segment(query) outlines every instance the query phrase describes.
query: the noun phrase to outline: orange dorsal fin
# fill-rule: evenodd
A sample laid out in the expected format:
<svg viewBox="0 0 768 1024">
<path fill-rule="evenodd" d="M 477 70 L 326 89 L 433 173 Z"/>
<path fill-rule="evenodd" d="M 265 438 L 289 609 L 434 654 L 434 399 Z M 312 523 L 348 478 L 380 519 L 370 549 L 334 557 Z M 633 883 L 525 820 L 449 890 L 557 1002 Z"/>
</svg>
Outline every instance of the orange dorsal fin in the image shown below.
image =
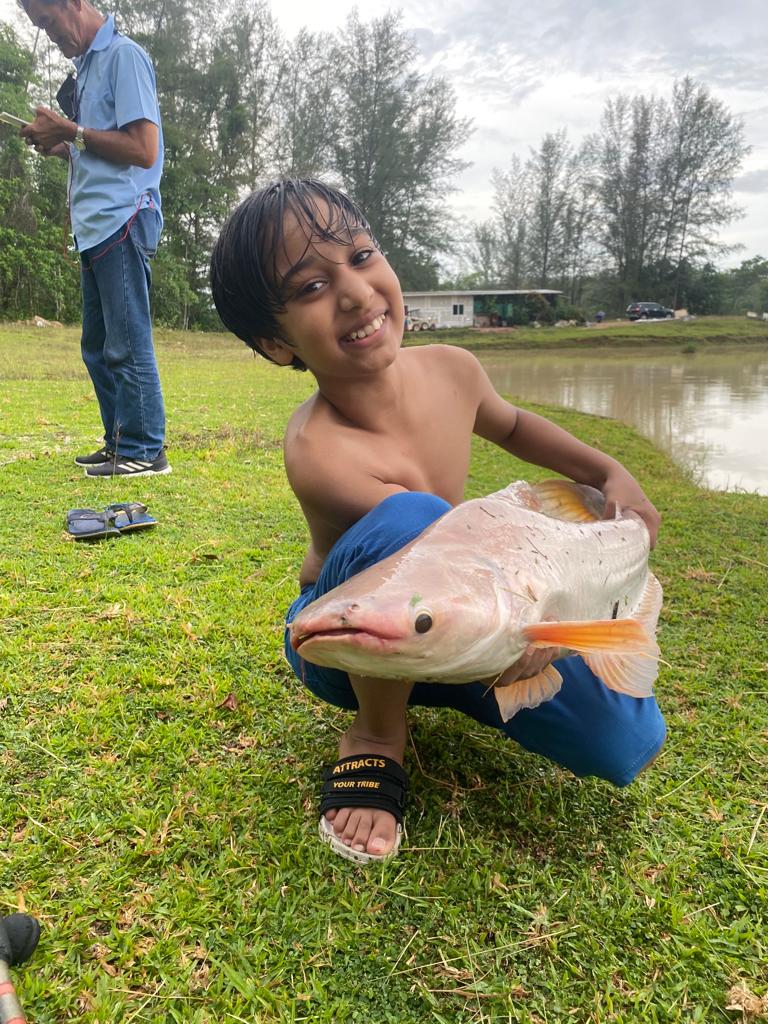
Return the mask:
<svg viewBox="0 0 768 1024">
<path fill-rule="evenodd" d="M 597 521 L 602 518 L 605 501 L 602 494 L 593 488 L 566 480 L 553 478 L 534 484 L 532 488 L 539 500 L 541 512 L 553 518 L 567 521 L 584 523 Z"/>
<path fill-rule="evenodd" d="M 535 708 L 545 701 L 551 699 L 559 690 L 562 684 L 562 676 L 552 665 L 548 665 L 540 673 L 533 677 L 517 681 L 507 686 L 495 687 L 494 692 L 502 719 L 505 723 L 519 711 L 524 708 Z"/>
</svg>

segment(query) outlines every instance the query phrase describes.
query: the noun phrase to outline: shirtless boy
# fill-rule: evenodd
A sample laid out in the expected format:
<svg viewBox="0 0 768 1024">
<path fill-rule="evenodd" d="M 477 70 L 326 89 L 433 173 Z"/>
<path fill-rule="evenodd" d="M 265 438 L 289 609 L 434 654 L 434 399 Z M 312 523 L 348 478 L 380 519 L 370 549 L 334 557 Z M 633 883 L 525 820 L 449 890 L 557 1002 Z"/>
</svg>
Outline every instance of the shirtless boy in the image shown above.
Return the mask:
<svg viewBox="0 0 768 1024">
<path fill-rule="evenodd" d="M 225 325 L 256 351 L 278 365 L 310 370 L 318 390 L 294 412 L 287 426 L 284 449 L 287 477 L 305 515 L 311 540 L 300 574 L 301 593 L 287 613 L 288 623 L 309 602 L 408 543 L 440 515 L 463 500 L 473 432 L 516 456 L 603 491 L 609 517 L 617 504 L 642 516 L 654 544 L 661 519 L 635 479 L 621 464 L 538 415 L 515 408 L 497 394 L 477 359 L 464 349 L 439 345 L 401 349 L 405 309 L 398 279 L 374 239 L 362 213 L 347 196 L 314 180 L 280 181 L 250 195 L 226 222 L 212 256 L 211 278 L 214 301 Z M 410 703 L 454 707 L 581 776 L 596 775 L 625 786 L 658 754 L 666 732 L 655 698 L 633 698 L 607 689 L 576 655 L 556 661 L 565 682 L 556 697 L 503 723 L 486 681 L 461 685 L 424 684 L 360 677 L 303 662 L 286 641 L 286 653 L 298 677 L 321 699 L 356 712 L 341 740 L 333 777 L 345 779 L 342 789 L 325 784 L 321 806 L 321 835 L 338 853 L 360 862 L 378 861 L 398 851 L 407 780 L 402 766 L 406 737 L 406 709 Z M 552 659 L 551 651 L 529 649 L 502 677 L 499 686 L 539 673 Z"/>
</svg>

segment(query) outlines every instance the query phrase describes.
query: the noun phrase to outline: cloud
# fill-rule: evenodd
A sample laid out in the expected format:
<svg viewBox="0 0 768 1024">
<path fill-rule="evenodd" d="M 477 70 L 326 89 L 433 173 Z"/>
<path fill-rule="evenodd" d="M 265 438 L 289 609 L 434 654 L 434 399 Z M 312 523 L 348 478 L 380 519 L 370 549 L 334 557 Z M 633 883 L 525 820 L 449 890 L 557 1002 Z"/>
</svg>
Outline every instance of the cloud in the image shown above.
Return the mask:
<svg viewBox="0 0 768 1024">
<path fill-rule="evenodd" d="M 450 44 L 450 36 L 444 32 L 437 32 L 430 28 L 423 27 L 419 27 L 414 29 L 410 30 L 410 34 L 413 39 L 420 53 L 425 60 L 429 61 L 436 55 L 447 49 Z"/>
<path fill-rule="evenodd" d="M 363 21 L 381 17 L 388 11 L 401 7 L 401 26 L 412 36 L 421 55 L 414 70 L 444 76 L 455 89 L 458 116 L 472 119 L 474 133 L 457 155 L 473 164 L 455 180 L 460 191 L 449 199 L 451 207 L 480 221 L 489 215 L 492 199 L 490 178 L 493 167 L 506 167 L 513 153 L 525 160 L 531 147 L 537 147 L 545 133 L 565 127 L 574 146 L 589 133 L 598 131 L 605 100 L 619 94 L 670 97 L 673 80 L 687 74 L 705 86 L 745 123 L 747 141 L 752 145 L 751 162 L 734 184 L 748 217 L 728 227 L 727 238 L 768 253 L 768 109 L 765 98 L 768 93 L 768 24 L 763 0 L 644 0 L 641 5 L 634 0 L 538 0 L 533 4 L 503 0 L 414 0 L 337 0 L 331 5 L 309 0 L 294 0 L 289 4 L 267 0 L 284 31 L 291 35 L 303 24 L 314 30 L 336 31 L 356 4 Z M 15 0 L 0 0 L 0 18 L 15 9 Z"/>
<path fill-rule="evenodd" d="M 768 193 L 768 168 L 763 168 L 750 171 L 735 179 L 734 184 L 734 190 L 738 192 L 762 194 Z"/>
<path fill-rule="evenodd" d="M 762 55 L 768 50 L 768 37 L 764 34 L 762 38 L 744 39 L 734 45 L 718 44 L 705 44 L 692 46 L 684 52 L 669 51 L 662 56 L 661 64 L 677 77 L 684 74 L 703 82 L 711 88 L 735 88 L 742 91 L 763 92 L 768 84 L 768 72 Z"/>
<path fill-rule="evenodd" d="M 539 76 L 557 75 L 562 69 L 604 80 L 641 78 L 651 65 L 657 74 L 675 77 L 688 73 L 709 83 L 764 89 L 768 81 L 764 60 L 768 44 L 762 0 L 732 0 L 727 6 L 716 0 L 647 0 L 642 6 L 628 0 L 538 0 L 533 6 L 514 5 L 505 0 L 476 0 L 470 5 L 464 0 L 412 0 L 405 12 L 406 24 L 429 26 L 450 42 L 446 49 L 462 49 L 475 66 L 502 82 L 510 54 L 521 63 L 537 67 Z"/>
</svg>

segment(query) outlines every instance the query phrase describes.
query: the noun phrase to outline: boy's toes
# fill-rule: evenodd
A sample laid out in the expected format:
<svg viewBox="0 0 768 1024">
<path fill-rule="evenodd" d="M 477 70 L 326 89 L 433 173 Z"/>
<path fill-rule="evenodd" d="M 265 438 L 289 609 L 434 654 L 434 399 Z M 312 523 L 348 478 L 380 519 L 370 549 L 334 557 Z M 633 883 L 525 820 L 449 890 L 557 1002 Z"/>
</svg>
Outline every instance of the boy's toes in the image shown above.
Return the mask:
<svg viewBox="0 0 768 1024">
<path fill-rule="evenodd" d="M 390 852 L 394 845 L 397 829 L 397 825 L 394 818 L 390 815 L 385 815 L 375 822 L 370 834 L 366 850 L 369 854 L 382 855 Z"/>
<path fill-rule="evenodd" d="M 350 821 L 345 832 L 344 841 L 354 849 L 360 852 L 364 852 L 373 827 L 373 817 L 371 812 L 367 810 L 359 810 L 356 815 L 351 816 Z"/>
<path fill-rule="evenodd" d="M 326 819 L 332 826 L 337 835 L 341 836 L 346 826 L 352 810 L 351 808 L 343 808 L 339 809 L 331 809 L 325 815 Z"/>
<path fill-rule="evenodd" d="M 392 850 L 396 837 L 397 825 L 393 816 L 386 812 L 359 809 L 351 809 L 344 828 L 340 827 L 338 816 L 333 826 L 336 835 L 348 846 L 357 851 L 383 855 Z"/>
<path fill-rule="evenodd" d="M 363 809 L 357 808 L 353 808 L 350 813 L 344 828 L 334 825 L 334 829 L 346 845 L 351 846 L 358 842 L 360 835 L 365 834 L 363 842 L 367 839 L 367 835 L 370 831 L 370 820 L 366 826 L 366 820 L 367 812 Z"/>
</svg>

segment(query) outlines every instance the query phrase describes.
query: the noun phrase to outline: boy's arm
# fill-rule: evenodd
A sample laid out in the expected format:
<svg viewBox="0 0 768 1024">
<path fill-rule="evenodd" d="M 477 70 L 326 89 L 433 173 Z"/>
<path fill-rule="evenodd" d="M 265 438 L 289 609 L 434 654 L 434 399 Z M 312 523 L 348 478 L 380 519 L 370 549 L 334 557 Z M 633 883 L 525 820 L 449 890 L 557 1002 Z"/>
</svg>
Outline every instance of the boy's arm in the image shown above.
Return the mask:
<svg viewBox="0 0 768 1024">
<path fill-rule="evenodd" d="M 655 545 L 661 517 L 636 480 L 623 465 L 606 454 L 580 441 L 568 432 L 535 413 L 516 408 L 499 396 L 479 363 L 473 360 L 476 366 L 475 378 L 478 391 L 478 402 L 474 432 L 495 443 L 520 459 L 550 469 L 579 483 L 591 485 L 602 492 L 606 499 L 605 518 L 613 517 L 617 507 L 634 510 L 644 521 L 650 536 L 651 546 Z"/>
<path fill-rule="evenodd" d="M 334 532 L 338 534 L 346 530 L 387 497 L 408 490 L 403 486 L 382 481 L 367 474 L 352 471 L 318 474 L 313 481 L 312 474 L 305 473 L 297 480 L 289 475 L 290 482 L 313 532 L 316 525 L 321 532 Z"/>
</svg>

